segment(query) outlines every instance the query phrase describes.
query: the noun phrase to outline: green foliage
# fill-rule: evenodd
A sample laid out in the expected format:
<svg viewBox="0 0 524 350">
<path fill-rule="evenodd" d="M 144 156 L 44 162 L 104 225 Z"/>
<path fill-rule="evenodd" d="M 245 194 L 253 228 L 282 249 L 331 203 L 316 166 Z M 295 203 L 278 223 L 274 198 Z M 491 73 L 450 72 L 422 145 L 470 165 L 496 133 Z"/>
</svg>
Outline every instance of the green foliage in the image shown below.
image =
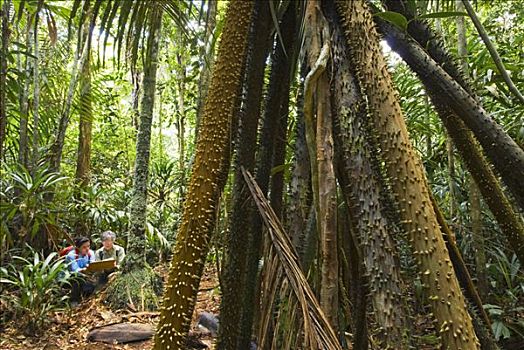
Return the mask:
<svg viewBox="0 0 524 350">
<path fill-rule="evenodd" d="M 6 319 L 16 319 L 20 327 L 26 328 L 29 333 L 39 330 L 48 320 L 48 314 L 52 311 L 60 310 L 65 306 L 68 296 L 63 295 L 63 287 L 68 284 L 70 277 L 64 258 L 57 259 L 57 253 L 53 252 L 45 257 L 39 253 L 32 250 L 33 258 L 26 258 L 18 256 L 13 256 L 13 262 L 4 267 L 0 267 L 2 290 L 2 302 L 7 307 L 1 312 L 6 314 Z"/>
<path fill-rule="evenodd" d="M 64 183 L 66 178 L 50 171 L 44 167 L 35 168 L 32 176 L 28 170 L 21 166 L 13 168 L 6 166 L 2 172 L 6 175 L 1 178 L 0 204 L 1 218 L 2 223 L 1 230 L 1 241 L 8 246 L 12 244 L 14 236 L 21 241 L 34 239 L 37 234 L 43 231 L 49 238 L 56 241 L 59 238 L 52 235 L 56 231 L 51 228 L 56 225 L 57 214 L 56 214 L 54 202 L 47 201 L 46 197 L 53 193 L 56 187 Z"/>
</svg>

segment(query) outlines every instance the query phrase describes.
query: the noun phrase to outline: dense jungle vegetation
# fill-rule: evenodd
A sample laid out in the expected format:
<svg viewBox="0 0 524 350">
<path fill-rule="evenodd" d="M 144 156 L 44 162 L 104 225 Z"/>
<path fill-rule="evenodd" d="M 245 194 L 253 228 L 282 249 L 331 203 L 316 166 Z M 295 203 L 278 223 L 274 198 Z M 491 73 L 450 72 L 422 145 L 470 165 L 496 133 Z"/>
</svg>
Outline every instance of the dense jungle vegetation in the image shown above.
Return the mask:
<svg viewBox="0 0 524 350">
<path fill-rule="evenodd" d="M 268 349 L 524 349 L 524 0 L 461 0 L 0 0 L 1 15 L 0 110 L 0 273 L 1 349 L 85 349 L 128 348 L 87 342 L 87 328 L 130 320 L 152 329 L 133 349 L 184 349 L 208 347 L 223 350 Z M 91 239 L 91 250 L 100 248 L 102 232 L 114 231 L 117 243 L 126 249 L 126 258 L 108 284 L 76 306 L 70 300 L 69 289 L 78 276 L 58 252 L 82 235 Z M 205 326 L 201 312 L 216 324 Z"/>
</svg>

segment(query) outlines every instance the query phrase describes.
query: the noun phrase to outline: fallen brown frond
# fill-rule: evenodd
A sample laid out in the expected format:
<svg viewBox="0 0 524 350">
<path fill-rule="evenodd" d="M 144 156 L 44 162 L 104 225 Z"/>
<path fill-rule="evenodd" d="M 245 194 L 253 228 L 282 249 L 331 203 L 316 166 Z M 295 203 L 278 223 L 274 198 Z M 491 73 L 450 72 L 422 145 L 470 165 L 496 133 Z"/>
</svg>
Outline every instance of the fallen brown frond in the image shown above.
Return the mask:
<svg viewBox="0 0 524 350">
<path fill-rule="evenodd" d="M 342 350 L 335 333 L 329 324 L 322 310 L 299 265 L 299 258 L 288 236 L 285 232 L 279 220 L 251 174 L 242 167 L 242 172 L 248 186 L 262 218 L 267 227 L 270 238 L 276 254 L 280 261 L 286 277 L 296 296 L 300 304 L 303 315 L 304 323 L 304 337 L 306 348 L 313 349 L 338 350 Z"/>
</svg>

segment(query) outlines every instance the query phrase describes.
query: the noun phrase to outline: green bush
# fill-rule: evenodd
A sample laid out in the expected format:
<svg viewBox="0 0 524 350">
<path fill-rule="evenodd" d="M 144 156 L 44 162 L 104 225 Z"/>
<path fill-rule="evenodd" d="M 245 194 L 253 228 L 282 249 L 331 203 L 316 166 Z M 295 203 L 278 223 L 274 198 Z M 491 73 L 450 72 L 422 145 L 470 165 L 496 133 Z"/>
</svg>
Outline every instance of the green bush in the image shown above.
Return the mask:
<svg viewBox="0 0 524 350">
<path fill-rule="evenodd" d="M 45 258 L 37 252 L 33 252 L 32 260 L 17 256 L 13 257 L 14 262 L 0 269 L 2 292 L 2 303 L 6 308 L 3 312 L 5 316 L 4 320 L 15 318 L 25 330 L 31 333 L 41 328 L 48 320 L 48 312 L 60 310 L 67 305 L 68 295 L 63 295 L 63 287 L 68 284 L 70 274 L 64 259 L 56 259 L 57 253 L 53 252 Z"/>
</svg>

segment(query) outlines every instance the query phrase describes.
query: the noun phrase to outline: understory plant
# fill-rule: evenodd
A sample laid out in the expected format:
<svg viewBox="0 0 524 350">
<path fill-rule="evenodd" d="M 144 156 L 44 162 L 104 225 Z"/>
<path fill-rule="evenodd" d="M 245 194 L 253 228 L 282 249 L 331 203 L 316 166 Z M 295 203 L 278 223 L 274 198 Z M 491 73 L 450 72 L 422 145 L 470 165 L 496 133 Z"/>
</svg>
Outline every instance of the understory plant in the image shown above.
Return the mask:
<svg viewBox="0 0 524 350">
<path fill-rule="evenodd" d="M 63 309 L 67 305 L 68 295 L 64 295 L 63 288 L 67 286 L 71 277 L 64 259 L 58 258 L 56 251 L 46 256 L 31 249 L 32 257 L 26 258 L 19 256 L 13 256 L 13 262 L 0 269 L 0 283 L 2 292 L 1 296 L 2 312 L 5 316 L 2 321 L 13 319 L 17 320 L 17 324 L 28 333 L 33 333 L 41 329 L 49 320 L 49 313 Z"/>
</svg>

